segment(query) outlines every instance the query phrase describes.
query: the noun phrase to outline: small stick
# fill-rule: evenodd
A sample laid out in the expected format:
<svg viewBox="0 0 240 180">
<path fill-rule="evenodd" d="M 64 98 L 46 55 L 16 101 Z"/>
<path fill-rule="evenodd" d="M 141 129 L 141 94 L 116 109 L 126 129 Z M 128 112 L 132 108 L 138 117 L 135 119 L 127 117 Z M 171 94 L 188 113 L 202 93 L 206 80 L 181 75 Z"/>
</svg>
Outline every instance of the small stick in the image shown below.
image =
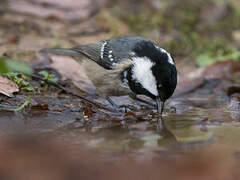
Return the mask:
<svg viewBox="0 0 240 180">
<path fill-rule="evenodd" d="M 106 110 L 112 112 L 119 112 L 113 109 L 111 109 L 101 104 L 90 100 L 85 97 L 75 93 L 59 84 L 49 80 L 45 79 L 40 76 L 32 74 L 28 75 L 29 76 L 35 79 L 43 81 L 50 85 L 52 85 L 62 90 L 68 94 L 70 94 L 79 98 L 87 102 L 88 103 L 93 105 L 97 107 L 98 108 Z"/>
</svg>

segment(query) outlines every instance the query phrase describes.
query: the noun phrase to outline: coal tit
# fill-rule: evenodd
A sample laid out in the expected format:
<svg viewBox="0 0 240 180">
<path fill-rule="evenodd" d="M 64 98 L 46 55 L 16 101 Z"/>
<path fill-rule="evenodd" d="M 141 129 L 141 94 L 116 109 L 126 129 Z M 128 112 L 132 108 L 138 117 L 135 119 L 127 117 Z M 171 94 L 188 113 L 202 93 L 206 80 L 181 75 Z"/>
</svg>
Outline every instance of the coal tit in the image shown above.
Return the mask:
<svg viewBox="0 0 240 180">
<path fill-rule="evenodd" d="M 107 96 L 114 96 L 129 95 L 133 97 L 139 94 L 145 95 L 155 100 L 156 102 L 158 112 L 163 113 L 164 103 L 173 93 L 177 84 L 177 72 L 174 59 L 167 51 L 159 47 L 153 42 L 142 37 L 134 36 L 125 36 L 84 45 L 82 45 L 69 49 L 48 48 L 41 50 L 44 52 L 65 55 L 69 55 L 75 57 L 81 57 L 85 56 L 88 60 L 78 58 L 89 78 L 100 92 Z M 107 98 L 111 104 L 114 104 L 111 99 Z"/>
</svg>

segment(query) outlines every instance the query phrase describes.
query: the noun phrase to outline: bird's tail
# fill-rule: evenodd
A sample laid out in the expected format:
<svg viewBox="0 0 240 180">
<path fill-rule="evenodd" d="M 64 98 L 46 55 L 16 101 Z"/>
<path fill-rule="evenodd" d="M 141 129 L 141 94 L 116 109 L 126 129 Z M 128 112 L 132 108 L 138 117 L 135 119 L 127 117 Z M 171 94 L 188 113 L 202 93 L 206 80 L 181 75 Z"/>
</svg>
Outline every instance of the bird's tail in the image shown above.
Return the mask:
<svg viewBox="0 0 240 180">
<path fill-rule="evenodd" d="M 77 57 L 81 57 L 82 55 L 82 54 L 76 51 L 71 49 L 59 48 L 45 48 L 43 49 L 42 50 L 41 48 L 40 53 L 49 53 L 57 55 L 72 56 Z"/>
</svg>

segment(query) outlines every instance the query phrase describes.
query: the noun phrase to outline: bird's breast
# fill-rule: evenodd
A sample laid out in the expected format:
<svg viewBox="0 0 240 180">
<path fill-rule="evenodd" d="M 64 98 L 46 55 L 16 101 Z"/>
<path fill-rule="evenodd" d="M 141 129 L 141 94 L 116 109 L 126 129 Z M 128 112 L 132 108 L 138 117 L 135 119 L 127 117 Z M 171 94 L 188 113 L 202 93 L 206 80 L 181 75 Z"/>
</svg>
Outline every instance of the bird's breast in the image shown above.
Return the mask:
<svg viewBox="0 0 240 180">
<path fill-rule="evenodd" d="M 120 72 L 117 70 L 108 70 L 100 66 L 94 62 L 90 60 L 87 59 L 81 63 L 88 77 L 92 82 L 99 92 L 109 96 L 116 96 L 127 95 L 131 93 L 131 91 L 127 84 L 123 83 L 121 80 L 120 76 Z"/>
</svg>

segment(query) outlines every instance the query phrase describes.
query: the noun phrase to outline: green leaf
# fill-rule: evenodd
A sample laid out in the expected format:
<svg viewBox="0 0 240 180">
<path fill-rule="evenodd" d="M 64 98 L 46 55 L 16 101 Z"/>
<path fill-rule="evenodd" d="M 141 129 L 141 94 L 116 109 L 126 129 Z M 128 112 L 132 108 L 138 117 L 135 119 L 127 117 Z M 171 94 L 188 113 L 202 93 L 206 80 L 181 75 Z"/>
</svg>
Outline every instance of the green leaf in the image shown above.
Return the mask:
<svg viewBox="0 0 240 180">
<path fill-rule="evenodd" d="M 37 74 L 43 75 L 41 76 L 44 76 L 44 80 L 46 80 L 50 81 L 54 83 L 57 83 L 58 79 L 58 78 L 54 76 L 54 75 L 49 73 L 46 71 L 41 71 Z"/>
<path fill-rule="evenodd" d="M 33 92 L 34 91 L 34 87 L 30 86 L 28 87 L 22 88 L 25 90 L 29 92 Z"/>
<path fill-rule="evenodd" d="M 23 87 L 29 86 L 30 83 L 22 79 L 20 83 Z"/>
<path fill-rule="evenodd" d="M 50 79 L 51 82 L 56 83 L 57 83 L 58 79 L 58 78 L 55 77 L 55 78 Z"/>
<path fill-rule="evenodd" d="M 32 72 L 33 72 L 31 68 L 27 63 L 19 61 L 15 61 L 7 60 L 5 62 L 8 69 L 8 71 L 19 72 L 26 74 L 32 74 Z"/>
<path fill-rule="evenodd" d="M 41 75 L 44 76 L 45 79 L 49 74 L 47 71 L 41 71 L 37 73 Z"/>
<path fill-rule="evenodd" d="M 11 110 L 12 111 L 16 112 L 20 111 L 24 108 L 30 103 L 31 97 L 32 96 L 28 96 L 25 102 L 21 105 L 15 109 Z"/>
<path fill-rule="evenodd" d="M 27 74 L 32 74 L 32 70 L 30 66 L 26 63 L 25 62 L 17 61 L 8 60 L 5 58 L 1 56 L 0 57 L 0 73 L 6 73 L 10 71 L 13 72 L 19 72 Z"/>
</svg>

